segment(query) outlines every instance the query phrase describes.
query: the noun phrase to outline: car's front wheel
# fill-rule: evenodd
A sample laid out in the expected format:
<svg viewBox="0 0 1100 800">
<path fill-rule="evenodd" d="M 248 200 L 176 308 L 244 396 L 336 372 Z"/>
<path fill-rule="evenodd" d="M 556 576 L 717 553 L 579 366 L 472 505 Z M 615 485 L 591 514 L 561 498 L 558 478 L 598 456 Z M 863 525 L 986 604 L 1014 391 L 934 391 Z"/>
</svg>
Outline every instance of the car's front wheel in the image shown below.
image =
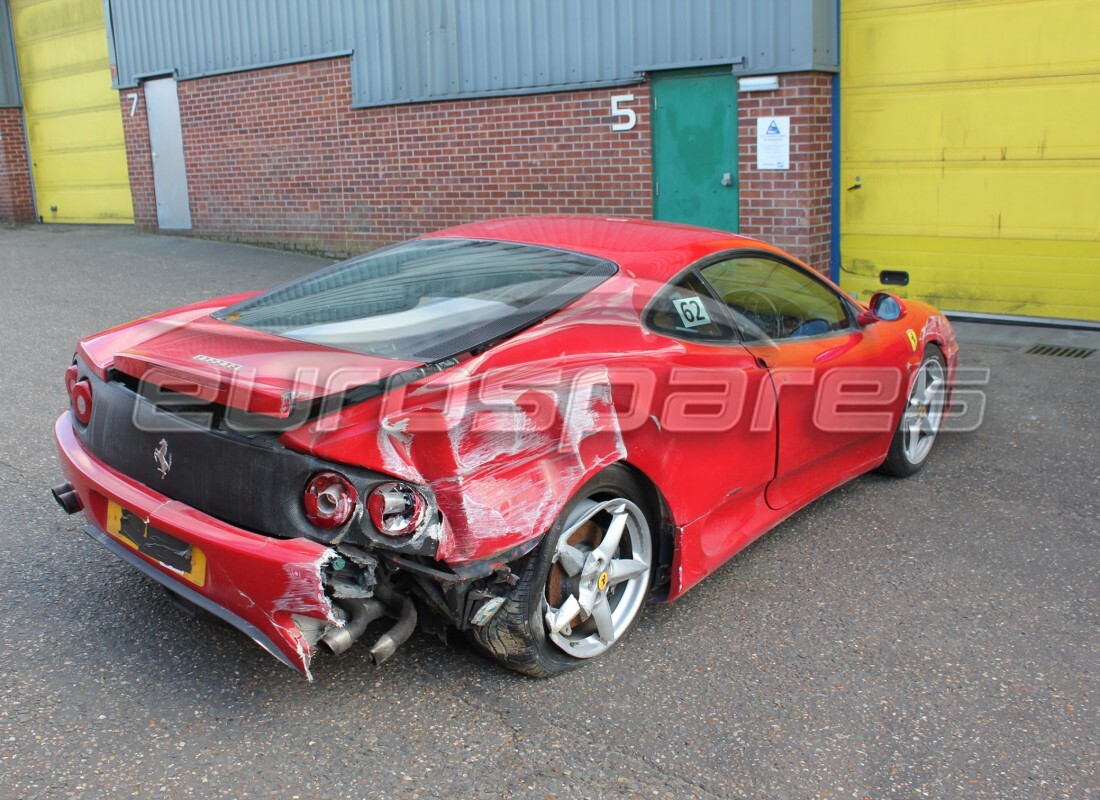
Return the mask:
<svg viewBox="0 0 1100 800">
<path fill-rule="evenodd" d="M 625 467 L 612 466 L 585 485 L 569 503 L 536 550 L 519 567 L 520 580 L 500 611 L 483 627 L 473 629 L 472 638 L 485 651 L 506 667 L 537 677 L 547 677 L 573 669 L 591 659 L 600 656 L 624 638 L 637 620 L 648 594 L 653 567 L 654 547 L 645 496 L 633 475 Z"/>
<path fill-rule="evenodd" d="M 941 428 L 946 405 L 946 362 L 940 349 L 935 345 L 929 345 L 921 365 L 913 379 L 904 409 L 885 461 L 879 470 L 883 473 L 899 477 L 906 477 L 918 471 L 927 460 Z"/>
</svg>

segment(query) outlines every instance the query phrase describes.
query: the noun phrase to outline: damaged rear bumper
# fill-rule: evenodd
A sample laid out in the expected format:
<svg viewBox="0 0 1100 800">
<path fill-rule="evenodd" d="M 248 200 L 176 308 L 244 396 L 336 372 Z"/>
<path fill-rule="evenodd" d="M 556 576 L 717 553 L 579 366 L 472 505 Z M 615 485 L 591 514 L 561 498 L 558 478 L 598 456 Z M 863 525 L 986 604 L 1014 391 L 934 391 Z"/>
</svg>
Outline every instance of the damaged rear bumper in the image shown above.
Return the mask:
<svg viewBox="0 0 1100 800">
<path fill-rule="evenodd" d="M 304 538 L 280 539 L 255 534 L 225 523 L 169 498 L 111 469 L 90 454 L 76 436 L 68 412 L 59 418 L 54 427 L 62 469 L 89 520 L 85 532 L 120 558 L 199 607 L 235 626 L 284 663 L 310 678 L 309 665 L 319 638 L 326 629 L 343 624 L 325 593 L 323 567 L 338 556 L 333 549 Z M 167 564 L 145 551 L 118 528 L 119 509 L 137 519 L 139 527 L 166 536 L 166 541 L 184 543 L 189 567 Z"/>
</svg>

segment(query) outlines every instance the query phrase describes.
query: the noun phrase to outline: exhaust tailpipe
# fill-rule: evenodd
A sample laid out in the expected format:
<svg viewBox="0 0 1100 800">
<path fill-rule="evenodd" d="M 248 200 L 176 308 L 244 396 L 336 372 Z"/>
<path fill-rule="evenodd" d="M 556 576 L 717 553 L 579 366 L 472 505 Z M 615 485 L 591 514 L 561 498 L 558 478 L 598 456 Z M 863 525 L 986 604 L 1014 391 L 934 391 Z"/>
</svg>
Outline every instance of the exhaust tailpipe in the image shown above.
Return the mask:
<svg viewBox="0 0 1100 800">
<path fill-rule="evenodd" d="M 416 626 L 417 614 L 413 602 L 406 596 L 393 590 L 389 585 L 381 584 L 375 587 L 375 595 L 386 604 L 391 614 L 396 612 L 397 622 L 375 642 L 370 651 L 371 660 L 375 666 L 379 666 L 391 657 L 398 647 L 410 637 Z"/>
<path fill-rule="evenodd" d="M 73 514 L 82 510 L 82 504 L 71 483 L 65 482 L 51 487 L 51 494 L 60 507 L 68 514 Z"/>
<path fill-rule="evenodd" d="M 380 600 L 376 599 L 365 600 L 351 599 L 340 600 L 340 604 L 350 615 L 350 619 L 343 627 L 331 628 L 322 636 L 320 643 L 336 656 L 348 650 L 352 645 L 364 632 L 369 624 L 383 616 L 386 612 L 386 608 Z"/>
</svg>

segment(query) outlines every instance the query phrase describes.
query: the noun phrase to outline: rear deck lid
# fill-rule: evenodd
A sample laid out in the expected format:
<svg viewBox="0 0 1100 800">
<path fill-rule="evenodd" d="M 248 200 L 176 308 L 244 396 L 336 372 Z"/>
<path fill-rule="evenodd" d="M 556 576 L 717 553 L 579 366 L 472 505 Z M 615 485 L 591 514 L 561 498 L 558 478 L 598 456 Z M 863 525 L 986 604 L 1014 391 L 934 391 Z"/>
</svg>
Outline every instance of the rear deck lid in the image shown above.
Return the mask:
<svg viewBox="0 0 1100 800">
<path fill-rule="evenodd" d="M 381 357 L 312 344 L 237 326 L 206 316 L 156 336 L 115 355 L 113 368 L 139 381 L 227 407 L 278 418 L 287 418 L 296 404 L 309 402 L 367 384 L 376 383 L 421 366 L 423 362 Z"/>
</svg>

